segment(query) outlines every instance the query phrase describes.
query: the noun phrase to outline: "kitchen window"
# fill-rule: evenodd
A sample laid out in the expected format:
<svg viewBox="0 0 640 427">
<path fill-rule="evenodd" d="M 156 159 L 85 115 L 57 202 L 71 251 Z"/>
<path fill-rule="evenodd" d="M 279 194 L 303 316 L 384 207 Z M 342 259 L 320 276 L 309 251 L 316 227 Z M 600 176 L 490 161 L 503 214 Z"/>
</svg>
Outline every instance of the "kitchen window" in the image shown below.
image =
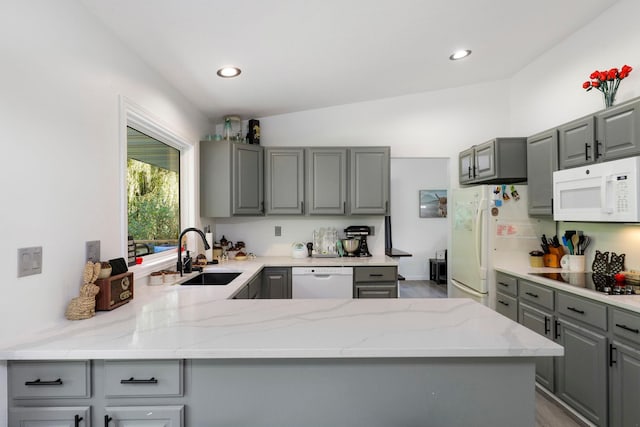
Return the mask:
<svg viewBox="0 0 640 427">
<path fill-rule="evenodd" d="M 120 150 L 121 226 L 120 230 L 122 254 L 128 260 L 130 265 L 135 263 L 135 258 L 129 249 L 131 238 L 135 247 L 135 255 L 143 260 L 142 266 L 134 267 L 140 272 L 151 272 L 153 268 L 164 267 L 169 260 L 173 261 L 176 256 L 177 240 L 181 229 L 194 223 L 195 202 L 194 179 L 194 147 L 188 140 L 176 133 L 153 115 L 124 96 L 120 96 L 121 117 Z"/>
<path fill-rule="evenodd" d="M 128 234 L 134 243 L 136 256 L 145 256 L 171 250 L 177 248 L 177 238 L 180 232 L 180 150 L 128 126 L 127 131 L 127 212 Z"/>
</svg>

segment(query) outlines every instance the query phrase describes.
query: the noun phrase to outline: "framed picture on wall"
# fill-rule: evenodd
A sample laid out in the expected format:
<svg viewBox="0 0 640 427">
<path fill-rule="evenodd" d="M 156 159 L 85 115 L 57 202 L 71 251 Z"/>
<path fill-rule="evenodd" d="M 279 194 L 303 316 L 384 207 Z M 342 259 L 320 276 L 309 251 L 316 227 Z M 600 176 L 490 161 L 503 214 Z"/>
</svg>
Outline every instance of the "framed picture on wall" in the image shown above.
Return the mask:
<svg viewBox="0 0 640 427">
<path fill-rule="evenodd" d="M 419 190 L 419 218 L 447 218 L 447 190 L 442 189 L 440 190 Z"/>
</svg>

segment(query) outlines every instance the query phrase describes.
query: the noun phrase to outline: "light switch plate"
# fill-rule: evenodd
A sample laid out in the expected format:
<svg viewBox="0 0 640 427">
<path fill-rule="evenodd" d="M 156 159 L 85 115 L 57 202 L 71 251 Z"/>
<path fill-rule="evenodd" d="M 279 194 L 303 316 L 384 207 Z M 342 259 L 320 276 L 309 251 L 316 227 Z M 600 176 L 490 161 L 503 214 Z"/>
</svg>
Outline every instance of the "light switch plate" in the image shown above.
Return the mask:
<svg viewBox="0 0 640 427">
<path fill-rule="evenodd" d="M 282 230 L 281 226 L 275 226 L 275 236 L 281 236 L 282 234 Z"/>
<path fill-rule="evenodd" d="M 86 260 L 84 261 L 99 262 L 100 260 L 100 241 L 99 240 L 95 241 L 86 241 Z"/>
<path fill-rule="evenodd" d="M 31 247 L 27 248 L 19 248 L 17 252 L 18 254 L 18 277 L 23 277 L 42 273 L 42 247 Z"/>
</svg>

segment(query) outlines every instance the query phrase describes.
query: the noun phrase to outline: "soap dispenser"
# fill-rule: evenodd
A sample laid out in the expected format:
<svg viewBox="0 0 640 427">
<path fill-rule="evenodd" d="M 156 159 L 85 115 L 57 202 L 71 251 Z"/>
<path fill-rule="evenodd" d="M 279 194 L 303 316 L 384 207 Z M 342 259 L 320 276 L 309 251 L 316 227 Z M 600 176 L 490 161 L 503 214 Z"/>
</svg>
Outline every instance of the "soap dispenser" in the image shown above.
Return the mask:
<svg viewBox="0 0 640 427">
<path fill-rule="evenodd" d="M 186 250 L 186 255 L 183 260 L 183 269 L 184 273 L 192 273 L 192 259 L 190 255 L 190 251 Z"/>
</svg>

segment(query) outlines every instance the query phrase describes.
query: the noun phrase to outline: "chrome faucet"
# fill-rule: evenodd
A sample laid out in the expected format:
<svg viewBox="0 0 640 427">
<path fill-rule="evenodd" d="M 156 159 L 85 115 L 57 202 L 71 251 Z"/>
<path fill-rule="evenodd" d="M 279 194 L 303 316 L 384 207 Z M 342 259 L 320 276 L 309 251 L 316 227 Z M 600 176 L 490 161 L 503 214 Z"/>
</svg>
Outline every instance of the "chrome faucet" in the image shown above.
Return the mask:
<svg viewBox="0 0 640 427">
<path fill-rule="evenodd" d="M 178 243 L 179 247 L 178 250 L 178 254 L 177 269 L 181 277 L 183 276 L 183 267 L 181 259 L 182 247 L 182 239 L 185 234 L 190 231 L 194 231 L 198 233 L 201 237 L 204 243 L 205 250 L 210 249 L 210 246 L 206 240 L 205 234 L 200 230 L 194 227 L 190 227 L 183 230 L 180 234 L 178 239 Z"/>
</svg>

